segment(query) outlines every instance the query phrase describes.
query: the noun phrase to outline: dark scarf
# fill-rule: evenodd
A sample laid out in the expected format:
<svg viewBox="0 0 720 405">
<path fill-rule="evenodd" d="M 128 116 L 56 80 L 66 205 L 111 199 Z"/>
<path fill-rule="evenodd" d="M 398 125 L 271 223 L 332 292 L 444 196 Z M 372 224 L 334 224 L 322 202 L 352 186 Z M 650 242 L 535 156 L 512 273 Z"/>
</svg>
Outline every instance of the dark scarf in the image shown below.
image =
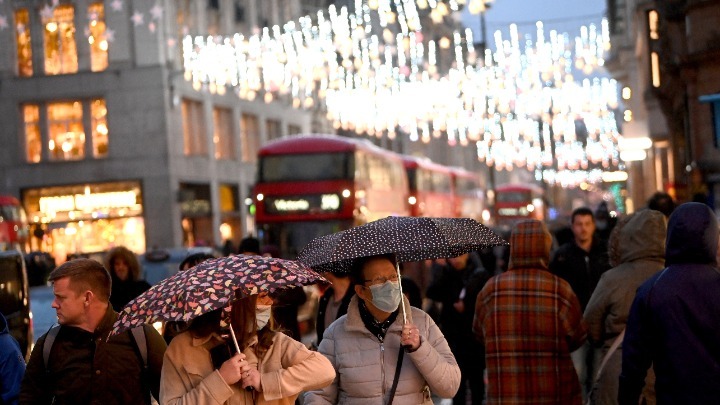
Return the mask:
<svg viewBox="0 0 720 405">
<path fill-rule="evenodd" d="M 383 342 L 387 331 L 392 323 L 394 322 L 398 315 L 398 310 L 393 311 L 386 320 L 382 322 L 378 322 L 368 310 L 363 300 L 359 300 L 359 312 L 362 320 L 365 326 L 372 334 L 376 336 L 381 343 Z"/>
</svg>

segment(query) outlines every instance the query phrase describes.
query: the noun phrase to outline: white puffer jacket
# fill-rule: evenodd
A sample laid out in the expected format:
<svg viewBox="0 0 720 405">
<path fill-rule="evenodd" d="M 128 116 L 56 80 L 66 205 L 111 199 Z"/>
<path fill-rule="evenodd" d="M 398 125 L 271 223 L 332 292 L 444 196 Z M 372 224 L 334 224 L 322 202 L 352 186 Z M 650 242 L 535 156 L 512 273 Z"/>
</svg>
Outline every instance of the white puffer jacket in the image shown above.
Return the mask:
<svg viewBox="0 0 720 405">
<path fill-rule="evenodd" d="M 365 327 L 360 316 L 357 295 L 350 302 L 347 314 L 337 320 L 327 328 L 318 350 L 329 359 L 336 371 L 336 377 L 332 384 L 324 389 L 308 392 L 305 397 L 305 405 L 328 404 L 361 405 L 376 405 L 386 403 L 392 384 L 400 348 L 400 338 L 403 322 L 401 313 L 390 327 L 382 343 Z M 414 353 L 405 353 L 393 405 L 431 405 L 430 392 L 442 397 L 449 398 L 455 396 L 460 384 L 460 369 L 441 331 L 430 317 L 423 310 L 412 307 L 405 298 L 408 321 L 417 325 L 421 335 L 421 345 Z"/>
</svg>

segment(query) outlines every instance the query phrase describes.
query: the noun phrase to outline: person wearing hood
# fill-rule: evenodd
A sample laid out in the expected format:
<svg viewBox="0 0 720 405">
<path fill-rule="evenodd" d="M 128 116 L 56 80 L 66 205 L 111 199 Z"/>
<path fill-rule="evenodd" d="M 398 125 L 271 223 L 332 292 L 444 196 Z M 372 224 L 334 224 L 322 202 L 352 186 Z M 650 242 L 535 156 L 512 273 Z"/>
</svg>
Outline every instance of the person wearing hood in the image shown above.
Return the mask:
<svg viewBox="0 0 720 405">
<path fill-rule="evenodd" d="M 669 218 L 665 252 L 665 269 L 650 278 L 640 286 L 631 307 L 622 352 L 622 371 L 620 376 L 618 400 L 621 405 L 638 403 L 649 366 L 653 365 L 656 377 L 655 387 L 658 404 L 717 404 L 720 397 L 720 313 L 720 272 L 717 267 L 716 258 L 719 236 L 718 220 L 710 208 L 702 203 L 685 203 L 676 208 Z"/>
<path fill-rule="evenodd" d="M 9 331 L 8 324 L 3 314 L 0 312 L 0 403 L 5 404 L 17 404 L 22 380 L 26 367 L 18 342 L 12 336 Z"/>
<path fill-rule="evenodd" d="M 326 329 L 318 350 L 330 360 L 336 371 L 337 376 L 332 384 L 321 390 L 310 391 L 305 396 L 305 405 L 333 404 L 353 405 L 358 404 L 432 405 L 431 392 L 439 397 L 449 398 L 455 395 L 460 385 L 460 369 L 441 331 L 431 318 L 422 310 L 409 305 L 407 298 L 403 297 L 393 255 L 363 257 L 354 262 L 352 273 L 355 293 L 351 300 L 346 314 L 335 321 Z M 400 310 L 401 300 L 404 301 L 404 313 Z"/>
<path fill-rule="evenodd" d="M 109 250 L 105 258 L 105 265 L 111 275 L 112 281 L 112 288 L 110 298 L 110 303 L 115 311 L 120 312 L 125 305 L 133 299 L 150 288 L 150 285 L 144 280 L 140 279 L 140 265 L 135 254 L 127 248 L 123 246 L 118 246 Z"/>
<path fill-rule="evenodd" d="M 493 277 L 487 282 L 477 297 L 473 330 L 476 336 L 485 346 L 488 380 L 486 405 L 501 404 L 552 404 L 581 405 L 582 399 L 580 383 L 569 354 L 586 341 L 586 328 L 583 322 L 579 302 L 570 285 L 564 280 L 548 272 L 548 266 L 552 237 L 543 223 L 536 220 L 525 220 L 515 223 L 510 239 L 510 260 L 507 272 Z"/>
<path fill-rule="evenodd" d="M 614 350 L 608 354 L 616 339 L 622 339 L 621 335 L 625 329 L 628 315 L 637 288 L 650 277 L 663 269 L 664 265 L 666 222 L 664 215 L 658 211 L 646 209 L 637 212 L 620 220 L 610 235 L 609 246 L 610 261 L 613 268 L 602 275 L 598 284 L 591 297 L 584 314 L 588 327 L 589 337 L 596 347 L 601 348 L 602 357 L 608 356 L 602 371 L 595 379 L 595 384 L 589 396 L 594 405 L 606 405 L 617 404 L 618 382 L 621 367 L 622 349 Z M 647 404 L 655 404 L 654 391 L 651 383 L 643 394 Z"/>
</svg>

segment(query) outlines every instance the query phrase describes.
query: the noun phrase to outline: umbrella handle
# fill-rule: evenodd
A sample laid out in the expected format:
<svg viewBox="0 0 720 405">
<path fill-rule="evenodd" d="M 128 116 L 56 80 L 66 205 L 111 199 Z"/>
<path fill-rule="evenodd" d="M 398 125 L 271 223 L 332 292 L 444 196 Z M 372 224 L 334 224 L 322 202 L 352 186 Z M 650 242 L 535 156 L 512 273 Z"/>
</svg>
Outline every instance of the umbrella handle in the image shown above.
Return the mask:
<svg viewBox="0 0 720 405">
<path fill-rule="evenodd" d="M 229 326 L 231 336 L 235 347 L 236 347 L 237 353 L 241 353 L 241 351 L 233 329 L 232 322 Z M 253 391 L 255 387 L 249 386 L 244 389 L 247 391 Z"/>
<path fill-rule="evenodd" d="M 407 318 L 406 309 L 404 303 L 404 295 L 402 287 L 401 276 L 400 272 L 399 263 L 396 256 L 395 264 L 398 277 L 399 287 L 400 285 L 401 301 L 401 307 L 403 318 L 403 324 L 407 324 Z"/>
</svg>

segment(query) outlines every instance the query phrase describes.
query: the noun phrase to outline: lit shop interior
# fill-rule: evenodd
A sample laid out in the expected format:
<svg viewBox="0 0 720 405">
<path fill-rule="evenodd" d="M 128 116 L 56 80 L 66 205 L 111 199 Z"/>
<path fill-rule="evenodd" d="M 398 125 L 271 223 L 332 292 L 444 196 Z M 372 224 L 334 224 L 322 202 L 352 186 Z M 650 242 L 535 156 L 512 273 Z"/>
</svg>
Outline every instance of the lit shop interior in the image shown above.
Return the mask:
<svg viewBox="0 0 720 405">
<path fill-rule="evenodd" d="M 90 254 L 105 251 L 115 246 L 122 245 L 137 253 L 145 252 L 145 226 L 140 182 L 123 182 L 101 183 L 27 189 L 22 192 L 23 204 L 27 212 L 31 227 L 30 249 L 49 252 L 55 259 L 57 263 L 62 263 L 70 257 L 80 254 Z"/>
</svg>

